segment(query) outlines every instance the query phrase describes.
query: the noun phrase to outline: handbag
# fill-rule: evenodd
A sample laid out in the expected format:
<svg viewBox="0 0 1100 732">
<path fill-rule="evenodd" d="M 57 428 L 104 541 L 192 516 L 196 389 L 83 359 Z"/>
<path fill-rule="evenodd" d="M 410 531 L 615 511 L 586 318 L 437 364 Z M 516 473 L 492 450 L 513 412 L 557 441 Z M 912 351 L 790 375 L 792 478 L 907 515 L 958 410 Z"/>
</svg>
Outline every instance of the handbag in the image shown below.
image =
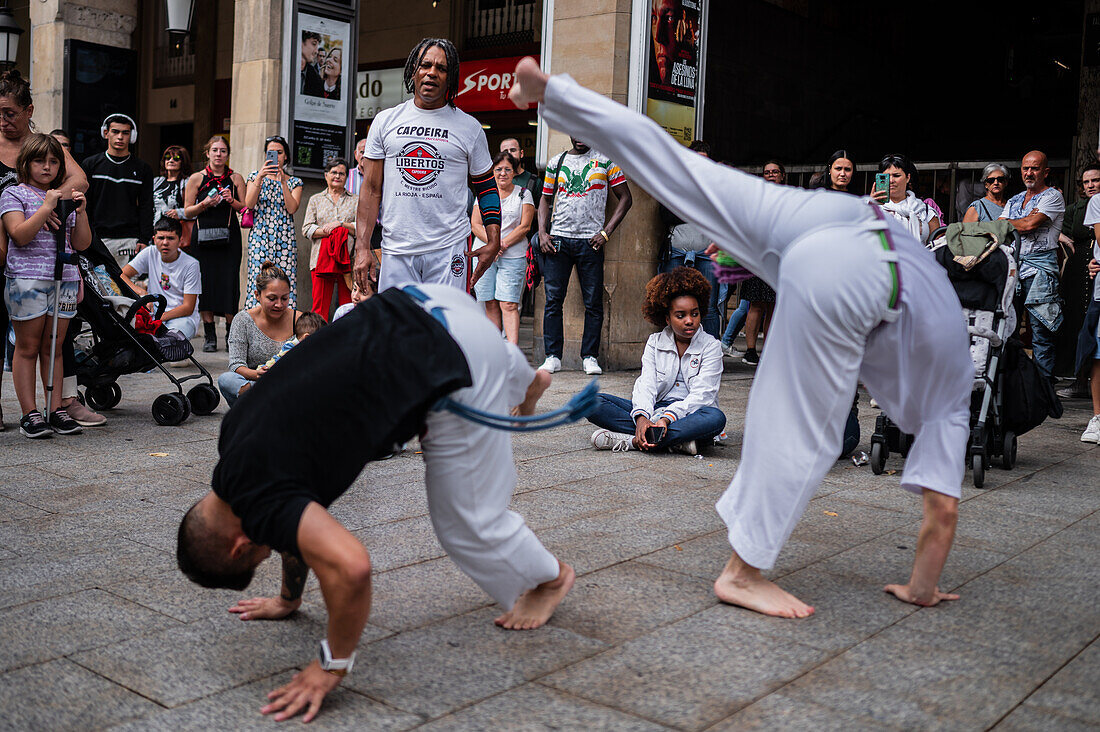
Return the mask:
<svg viewBox="0 0 1100 732">
<path fill-rule="evenodd" d="M 541 270 L 541 257 L 543 256 L 537 234 L 536 233 L 535 242 L 528 246 L 526 254 L 527 267 L 525 273 L 526 286 L 533 291 L 540 284 L 543 278 Z M 553 185 L 551 196 L 551 207 L 548 231 L 552 228 L 554 213 L 556 206 L 556 196 L 557 180 L 564 162 L 564 158 L 567 153 L 563 152 L 560 156 L 554 172 Z"/>
<path fill-rule="evenodd" d="M 241 228 L 249 229 L 254 227 L 254 211 L 250 208 L 245 208 L 241 210 L 240 223 Z"/>
</svg>

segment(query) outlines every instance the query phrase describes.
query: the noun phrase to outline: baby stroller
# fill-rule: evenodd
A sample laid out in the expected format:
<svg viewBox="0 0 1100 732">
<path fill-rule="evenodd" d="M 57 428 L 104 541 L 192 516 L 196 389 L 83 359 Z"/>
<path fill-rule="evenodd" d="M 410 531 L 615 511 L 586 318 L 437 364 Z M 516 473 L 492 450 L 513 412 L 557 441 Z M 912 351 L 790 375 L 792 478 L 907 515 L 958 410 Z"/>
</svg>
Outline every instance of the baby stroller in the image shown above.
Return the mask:
<svg viewBox="0 0 1100 732">
<path fill-rule="evenodd" d="M 1004 425 L 1003 382 L 1002 365 L 1007 341 L 1016 329 L 1016 314 L 1013 304 L 1018 277 L 1017 262 L 1020 236 L 1006 221 L 990 224 L 954 224 L 938 229 L 930 238 L 935 259 L 945 268 L 963 307 L 970 336 L 970 351 L 975 369 L 971 404 L 970 433 L 966 455 L 977 489 L 984 485 L 985 472 L 996 456 L 1002 469 L 1011 470 L 1015 465 L 1017 453 L 1017 436 Z M 913 436 L 902 432 L 882 411 L 877 418 L 871 441 L 870 465 L 874 474 L 881 474 L 891 451 L 907 456 L 913 442 Z"/>
<path fill-rule="evenodd" d="M 94 410 L 110 410 L 120 402 L 122 393 L 116 379 L 121 375 L 149 371 L 157 367 L 172 383 L 177 390 L 157 396 L 152 405 L 152 416 L 159 425 L 180 425 L 191 413 L 205 415 L 213 412 L 221 398 L 209 372 L 193 357 L 193 346 L 182 335 L 161 325 L 152 333 L 139 332 L 134 324 L 149 303 L 156 303 L 156 320 L 162 316 L 167 303 L 163 295 L 138 296 L 121 277 L 121 270 L 113 257 L 99 241 L 95 240 L 91 246 L 76 257 L 84 288 L 84 298 L 78 306 L 78 315 L 87 325 L 78 336 L 76 376 L 80 385 L 85 387 L 84 400 Z M 176 377 L 162 364 L 188 360 L 200 373 Z M 197 379 L 206 380 L 183 394 L 182 383 Z"/>
</svg>

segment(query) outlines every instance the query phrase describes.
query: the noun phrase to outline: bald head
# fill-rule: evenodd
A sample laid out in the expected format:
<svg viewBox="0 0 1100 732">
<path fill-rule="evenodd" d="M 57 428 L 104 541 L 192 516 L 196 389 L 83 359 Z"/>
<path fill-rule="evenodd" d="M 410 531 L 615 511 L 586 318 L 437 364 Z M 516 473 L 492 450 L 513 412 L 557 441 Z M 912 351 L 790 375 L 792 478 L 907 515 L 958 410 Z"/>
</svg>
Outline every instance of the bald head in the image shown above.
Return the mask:
<svg viewBox="0 0 1100 732">
<path fill-rule="evenodd" d="M 1045 153 L 1037 150 L 1029 151 L 1023 158 L 1021 165 L 1021 177 L 1026 189 L 1036 194 L 1046 188 L 1046 180 L 1048 172 L 1048 159 Z"/>
</svg>

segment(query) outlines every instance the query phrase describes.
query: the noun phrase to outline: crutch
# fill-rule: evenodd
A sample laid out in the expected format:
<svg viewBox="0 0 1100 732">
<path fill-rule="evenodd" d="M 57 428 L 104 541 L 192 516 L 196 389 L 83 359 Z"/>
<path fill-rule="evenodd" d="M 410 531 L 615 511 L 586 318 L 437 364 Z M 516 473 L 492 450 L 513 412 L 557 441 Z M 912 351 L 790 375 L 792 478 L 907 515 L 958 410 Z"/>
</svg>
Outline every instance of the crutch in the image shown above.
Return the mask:
<svg viewBox="0 0 1100 732">
<path fill-rule="evenodd" d="M 69 214 L 75 210 L 75 205 L 73 201 L 63 199 L 58 201 L 55 210 L 58 214 L 61 222 L 59 228 L 52 232 L 56 246 L 56 252 L 54 272 L 54 301 L 47 382 L 45 388 L 45 410 L 48 415 L 52 414 L 52 396 L 54 381 L 54 372 L 60 303 L 60 293 L 63 276 L 63 268 L 66 263 L 70 263 L 70 256 L 65 252 L 66 230 L 66 224 Z"/>
</svg>

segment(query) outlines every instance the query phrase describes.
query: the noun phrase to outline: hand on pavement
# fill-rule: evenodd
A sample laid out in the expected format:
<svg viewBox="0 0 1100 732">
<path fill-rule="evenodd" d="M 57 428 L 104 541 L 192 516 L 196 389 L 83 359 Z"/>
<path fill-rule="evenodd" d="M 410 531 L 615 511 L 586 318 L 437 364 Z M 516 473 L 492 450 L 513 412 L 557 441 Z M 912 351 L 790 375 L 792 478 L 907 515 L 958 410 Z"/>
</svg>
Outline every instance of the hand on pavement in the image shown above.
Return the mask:
<svg viewBox="0 0 1100 732">
<path fill-rule="evenodd" d="M 228 610 L 232 613 L 237 613 L 242 621 L 265 619 L 282 619 L 293 613 L 301 604 L 302 600 L 288 601 L 279 596 L 267 598 L 261 597 L 240 600 Z"/>
<path fill-rule="evenodd" d="M 295 675 L 290 683 L 273 691 L 268 694 L 269 703 L 260 709 L 261 713 L 266 715 L 275 712 L 275 721 L 282 721 L 291 718 L 304 711 L 303 722 L 309 722 L 319 713 L 324 697 L 339 684 L 342 677 L 327 672 L 321 669 L 319 662 L 315 660 L 302 671 Z"/>
</svg>

